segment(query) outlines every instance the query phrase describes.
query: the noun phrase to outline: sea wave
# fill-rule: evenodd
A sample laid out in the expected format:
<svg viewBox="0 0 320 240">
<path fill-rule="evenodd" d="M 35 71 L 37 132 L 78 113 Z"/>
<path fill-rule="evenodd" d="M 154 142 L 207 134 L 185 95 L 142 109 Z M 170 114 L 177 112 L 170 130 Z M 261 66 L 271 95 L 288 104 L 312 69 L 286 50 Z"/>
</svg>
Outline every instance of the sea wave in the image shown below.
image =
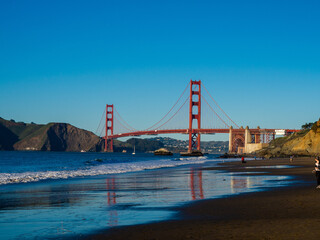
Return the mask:
<svg viewBox="0 0 320 240">
<path fill-rule="evenodd" d="M 167 159 L 162 159 L 146 161 L 123 163 L 114 163 L 104 164 L 80 168 L 76 170 L 49 171 L 43 171 L 11 173 L 0 173 L 0 185 L 15 183 L 24 183 L 33 182 L 50 179 L 65 179 L 70 178 L 91 176 L 123 173 L 141 171 L 161 168 L 181 166 L 181 165 L 194 164 L 204 163 L 207 159 L 207 157 L 191 157 L 187 158 Z"/>
</svg>

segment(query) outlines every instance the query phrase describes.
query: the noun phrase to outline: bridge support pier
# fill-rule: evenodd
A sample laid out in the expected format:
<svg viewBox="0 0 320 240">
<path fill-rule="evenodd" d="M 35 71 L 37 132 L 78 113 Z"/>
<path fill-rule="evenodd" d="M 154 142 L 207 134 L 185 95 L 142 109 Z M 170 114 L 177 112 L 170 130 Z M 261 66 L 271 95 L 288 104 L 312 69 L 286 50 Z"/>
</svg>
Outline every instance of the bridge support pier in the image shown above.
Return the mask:
<svg viewBox="0 0 320 240">
<path fill-rule="evenodd" d="M 233 135 L 232 130 L 233 132 L 233 127 L 231 126 L 230 125 L 229 132 L 229 153 L 231 153 L 233 148 L 233 138 L 232 133 Z"/>
<path fill-rule="evenodd" d="M 229 153 L 236 154 L 240 153 L 240 154 L 244 152 L 245 142 L 245 131 L 242 126 L 240 129 L 233 129 L 232 125 L 229 130 Z"/>
<path fill-rule="evenodd" d="M 240 129 L 234 129 L 230 126 L 229 135 L 229 153 L 236 154 L 242 154 L 251 153 L 258 150 L 262 149 L 264 147 L 268 146 L 269 142 L 275 138 L 275 135 L 274 130 L 268 129 L 269 130 L 264 129 L 264 130 L 259 127 L 256 128 L 258 129 L 252 129 L 250 130 L 248 126 L 247 126 L 244 130 L 242 126 Z"/>
</svg>

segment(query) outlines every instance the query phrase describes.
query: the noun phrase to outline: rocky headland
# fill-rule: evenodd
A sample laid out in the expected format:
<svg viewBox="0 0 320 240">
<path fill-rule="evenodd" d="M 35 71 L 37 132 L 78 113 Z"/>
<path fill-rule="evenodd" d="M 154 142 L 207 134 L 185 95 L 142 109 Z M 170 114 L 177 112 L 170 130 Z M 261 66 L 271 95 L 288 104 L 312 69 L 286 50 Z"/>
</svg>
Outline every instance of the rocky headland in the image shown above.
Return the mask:
<svg viewBox="0 0 320 240">
<path fill-rule="evenodd" d="M 320 118 L 319 121 L 315 122 L 310 129 L 303 130 L 286 137 L 278 138 L 270 142 L 269 146 L 255 153 L 259 156 L 262 156 L 267 158 L 274 157 L 284 157 L 292 155 L 299 156 L 316 156 L 320 155 Z"/>
</svg>

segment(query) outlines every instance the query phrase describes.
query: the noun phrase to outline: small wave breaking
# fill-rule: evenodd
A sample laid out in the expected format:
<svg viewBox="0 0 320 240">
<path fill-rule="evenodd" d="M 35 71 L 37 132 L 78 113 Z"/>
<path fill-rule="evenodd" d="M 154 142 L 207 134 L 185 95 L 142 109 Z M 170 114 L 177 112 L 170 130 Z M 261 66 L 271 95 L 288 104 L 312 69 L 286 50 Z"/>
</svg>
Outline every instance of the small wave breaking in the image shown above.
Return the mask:
<svg viewBox="0 0 320 240">
<path fill-rule="evenodd" d="M 65 179 L 70 178 L 92 176 L 133 172 L 155 169 L 162 168 L 173 167 L 190 164 L 195 164 L 204 163 L 208 157 L 191 157 L 189 158 L 167 159 L 151 160 L 147 161 L 120 163 L 111 163 L 91 166 L 87 166 L 74 170 L 48 171 L 39 171 L 31 172 L 33 171 L 14 173 L 0 173 L 0 185 L 16 183 L 22 183 L 35 182 L 43 180 L 54 179 Z"/>
</svg>

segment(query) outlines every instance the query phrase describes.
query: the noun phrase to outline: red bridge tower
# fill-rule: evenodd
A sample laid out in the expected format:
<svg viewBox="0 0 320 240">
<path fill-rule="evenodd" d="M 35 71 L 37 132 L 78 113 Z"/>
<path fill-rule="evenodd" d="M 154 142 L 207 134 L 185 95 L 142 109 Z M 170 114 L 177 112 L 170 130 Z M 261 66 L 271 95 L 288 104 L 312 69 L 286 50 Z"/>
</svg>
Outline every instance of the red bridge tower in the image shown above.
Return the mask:
<svg viewBox="0 0 320 240">
<path fill-rule="evenodd" d="M 200 151 L 201 150 L 200 145 L 200 135 L 199 131 L 201 128 L 201 81 L 192 81 L 191 79 L 190 84 L 190 94 L 189 115 L 189 127 L 188 131 L 189 135 L 189 141 L 188 152 L 190 153 L 196 150 Z M 195 129 L 193 128 L 194 122 L 195 120 L 195 124 L 197 128 Z"/>
<path fill-rule="evenodd" d="M 105 151 L 108 152 L 113 152 L 113 138 L 108 139 L 108 135 L 113 136 L 114 122 L 114 114 L 113 110 L 114 110 L 113 104 L 111 105 L 106 105 L 106 116 L 105 139 Z"/>
</svg>

